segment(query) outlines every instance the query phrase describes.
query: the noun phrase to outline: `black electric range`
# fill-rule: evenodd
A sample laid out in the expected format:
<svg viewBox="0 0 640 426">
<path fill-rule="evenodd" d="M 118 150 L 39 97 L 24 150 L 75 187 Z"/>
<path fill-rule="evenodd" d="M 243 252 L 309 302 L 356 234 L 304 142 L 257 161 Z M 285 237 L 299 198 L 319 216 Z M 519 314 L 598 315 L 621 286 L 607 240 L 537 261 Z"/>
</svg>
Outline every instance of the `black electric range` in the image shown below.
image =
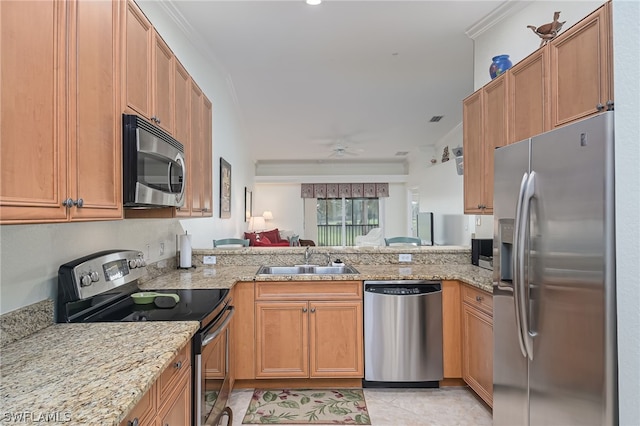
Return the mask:
<svg viewBox="0 0 640 426">
<path fill-rule="evenodd" d="M 62 323 L 128 322 L 145 321 L 198 321 L 200 325 L 191 342 L 192 424 L 198 426 L 218 424 L 221 417 L 227 415 L 231 425 L 233 414 L 227 403 L 232 388 L 228 373 L 228 357 L 229 325 L 235 311 L 228 289 L 145 289 L 144 292 L 154 292 L 162 294 L 177 294 L 180 300 L 173 306 L 159 303 L 136 304 L 131 295 L 139 291 L 138 280 L 145 275 L 146 263 L 142 252 L 131 250 L 108 250 L 80 258 L 60 266 L 58 276 L 57 322 Z M 205 372 L 220 366 L 225 365 L 223 377 L 209 377 Z M 221 354 L 222 359 L 216 359 L 212 353 Z"/>
<path fill-rule="evenodd" d="M 110 250 L 92 254 L 60 266 L 58 288 L 58 313 L 57 322 L 119 322 L 142 321 L 199 321 L 202 328 L 218 317 L 228 303 L 228 289 L 151 289 L 139 290 L 138 279 L 143 276 L 146 265 L 142 252 L 127 250 Z M 154 303 L 136 304 L 130 295 L 141 291 L 165 294 L 178 294 L 179 300 L 174 307 L 167 308 L 159 307 Z"/>
</svg>

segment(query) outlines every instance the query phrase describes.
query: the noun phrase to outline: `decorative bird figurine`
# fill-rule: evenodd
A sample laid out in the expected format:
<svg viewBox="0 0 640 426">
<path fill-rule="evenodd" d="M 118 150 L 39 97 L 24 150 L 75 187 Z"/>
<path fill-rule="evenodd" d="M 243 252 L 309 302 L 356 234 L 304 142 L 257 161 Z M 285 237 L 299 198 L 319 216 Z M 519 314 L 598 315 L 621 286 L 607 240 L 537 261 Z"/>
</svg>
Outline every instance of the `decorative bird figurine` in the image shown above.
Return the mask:
<svg viewBox="0 0 640 426">
<path fill-rule="evenodd" d="M 526 26 L 529 28 L 537 35 L 541 38 L 541 42 L 540 47 L 541 47 L 557 36 L 562 28 L 566 21 L 560 22 L 558 21 L 561 11 L 556 11 L 552 22 L 537 27 L 530 25 Z"/>
</svg>

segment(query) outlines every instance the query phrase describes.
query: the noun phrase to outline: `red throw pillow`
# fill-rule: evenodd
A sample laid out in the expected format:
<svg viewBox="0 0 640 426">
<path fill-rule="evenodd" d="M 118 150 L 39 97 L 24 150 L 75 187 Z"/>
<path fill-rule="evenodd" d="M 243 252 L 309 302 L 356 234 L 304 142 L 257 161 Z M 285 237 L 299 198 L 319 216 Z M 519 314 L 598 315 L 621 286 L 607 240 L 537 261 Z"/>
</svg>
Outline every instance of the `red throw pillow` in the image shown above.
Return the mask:
<svg viewBox="0 0 640 426">
<path fill-rule="evenodd" d="M 272 230 L 266 231 L 261 232 L 261 237 L 267 237 L 272 243 L 276 243 L 280 242 L 279 233 L 278 229 L 277 228 Z"/>
<path fill-rule="evenodd" d="M 262 235 L 260 239 L 255 241 L 255 246 L 268 246 L 272 244 L 271 240 L 267 237 L 263 235 Z"/>
<path fill-rule="evenodd" d="M 256 242 L 257 234 L 255 233 L 249 233 L 245 232 L 244 235 L 244 239 L 249 239 L 250 241 L 250 246 L 254 246 Z"/>
</svg>

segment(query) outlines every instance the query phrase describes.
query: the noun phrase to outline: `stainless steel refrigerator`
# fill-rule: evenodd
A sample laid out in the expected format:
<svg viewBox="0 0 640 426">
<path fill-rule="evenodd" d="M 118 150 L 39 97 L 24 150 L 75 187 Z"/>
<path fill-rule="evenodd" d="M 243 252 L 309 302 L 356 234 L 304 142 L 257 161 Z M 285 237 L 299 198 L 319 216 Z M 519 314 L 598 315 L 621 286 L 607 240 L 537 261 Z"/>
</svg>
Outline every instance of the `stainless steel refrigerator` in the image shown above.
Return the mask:
<svg viewBox="0 0 640 426">
<path fill-rule="evenodd" d="M 617 369 L 615 297 L 614 184 L 614 117 L 613 112 L 607 112 L 502 148 L 495 150 L 494 211 L 494 384 L 493 409 L 494 425 L 617 425 Z"/>
</svg>

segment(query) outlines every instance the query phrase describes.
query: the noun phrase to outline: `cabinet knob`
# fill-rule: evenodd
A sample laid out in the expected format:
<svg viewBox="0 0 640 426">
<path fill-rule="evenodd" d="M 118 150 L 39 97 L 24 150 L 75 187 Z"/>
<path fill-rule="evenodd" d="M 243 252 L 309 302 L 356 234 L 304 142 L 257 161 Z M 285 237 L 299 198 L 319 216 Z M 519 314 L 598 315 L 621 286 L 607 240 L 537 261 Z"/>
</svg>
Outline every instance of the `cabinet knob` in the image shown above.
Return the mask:
<svg viewBox="0 0 640 426">
<path fill-rule="evenodd" d="M 302 312 L 305 313 L 307 312 L 307 308 L 305 307 L 306 308 L 302 308 Z"/>
<path fill-rule="evenodd" d="M 610 111 L 614 111 L 614 101 L 612 100 L 608 100 L 606 104 L 607 106 L 607 110 Z"/>
<path fill-rule="evenodd" d="M 174 363 L 174 367 L 177 369 L 181 369 L 182 365 L 182 361 L 177 361 L 179 362 Z"/>
<path fill-rule="evenodd" d="M 139 426 L 139 419 L 137 417 L 132 420 L 133 421 L 128 421 L 127 424 L 127 426 Z"/>
<path fill-rule="evenodd" d="M 603 104 L 599 103 L 596 106 L 597 111 L 601 111 L 605 110 L 605 106 Z"/>
<path fill-rule="evenodd" d="M 75 206 L 80 207 L 78 208 L 83 207 L 84 202 L 82 198 L 77 199 L 79 200 L 74 200 L 71 198 L 66 198 L 62 203 L 62 205 L 68 208 Z"/>
<path fill-rule="evenodd" d="M 476 296 L 476 301 L 480 302 L 484 299 L 483 298 L 482 296 Z"/>
<path fill-rule="evenodd" d="M 316 312 L 316 308 L 314 307 L 315 308 L 311 308 L 311 313 L 315 313 Z"/>
</svg>

